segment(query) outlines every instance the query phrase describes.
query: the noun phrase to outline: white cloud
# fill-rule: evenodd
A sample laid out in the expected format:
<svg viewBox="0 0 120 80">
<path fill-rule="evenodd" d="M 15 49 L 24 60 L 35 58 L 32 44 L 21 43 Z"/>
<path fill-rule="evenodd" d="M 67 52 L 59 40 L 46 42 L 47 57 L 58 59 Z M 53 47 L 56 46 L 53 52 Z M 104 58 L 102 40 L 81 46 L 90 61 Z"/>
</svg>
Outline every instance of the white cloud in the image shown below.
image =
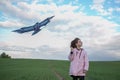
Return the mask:
<svg viewBox="0 0 120 80">
<path fill-rule="evenodd" d="M 4 12 L 5 15 L 14 19 L 15 18 L 20 20 L 21 21 L 25 21 L 30 20 L 31 21 L 37 19 L 38 19 L 39 14 L 32 11 L 30 11 L 24 6 L 27 6 L 27 3 L 23 4 L 21 3 L 23 2 L 20 2 L 22 7 L 23 5 L 25 8 L 24 10 L 23 7 L 21 8 L 18 3 L 18 7 L 14 5 L 11 5 L 13 4 L 9 1 L 5 0 L 4 1 L 0 1 L 0 9 L 3 13 Z"/>
<path fill-rule="evenodd" d="M 51 23 L 53 24 L 50 24 L 39 33 L 34 36 L 31 36 L 31 32 L 29 33 L 22 34 L 12 33 L 11 38 L 11 40 L 7 41 L 9 44 L 13 45 L 22 46 L 34 48 L 39 49 L 38 47 L 41 47 L 45 45 L 49 46 L 48 48 L 43 48 L 46 49 L 47 49 L 42 56 L 42 57 L 46 58 L 48 57 L 44 57 L 50 55 L 48 49 L 52 49 L 49 51 L 52 53 L 54 52 L 54 50 L 58 50 L 57 52 L 55 51 L 57 55 L 58 55 L 57 53 L 61 52 L 60 49 L 63 49 L 63 52 L 61 56 L 57 56 L 55 57 L 57 58 L 64 59 L 59 57 L 63 56 L 66 60 L 67 56 L 67 55 L 64 55 L 69 53 L 69 45 L 70 41 L 76 37 L 80 37 L 83 41 L 84 43 L 84 47 L 88 49 L 86 50 L 92 49 L 87 53 L 92 54 L 89 56 L 93 55 L 94 51 L 101 51 L 101 53 L 104 53 L 102 46 L 99 45 L 101 45 L 105 44 L 111 40 L 111 38 L 117 34 L 118 34 L 115 30 L 114 28 L 118 25 L 103 18 L 96 16 L 89 16 L 81 15 L 78 19 L 77 17 L 79 13 L 74 13 L 74 15 L 76 15 L 72 20 L 72 18 L 65 23 L 61 23 L 61 25 L 58 25 L 60 24 L 54 26 L 53 22 L 54 24 L 55 19 Z M 66 18 L 69 16 L 64 16 L 63 20 L 61 17 L 61 19 L 63 22 L 65 17 Z M 45 51 L 40 49 L 38 52 L 41 53 L 41 51 Z M 109 51 L 107 51 L 106 53 L 108 56 L 109 52 Z M 53 54 L 51 54 L 51 58 L 53 58 L 52 56 Z M 96 46 L 100 46 L 101 47 L 94 47 Z M 41 57 L 40 55 L 39 59 Z M 93 49 L 95 48 L 96 50 Z M 35 50 L 34 52 L 36 53 Z M 116 53 L 118 54 L 117 51 Z M 51 48 L 49 48 L 50 46 Z M 64 57 L 66 56 L 66 58 Z M 92 58 L 91 56 L 90 58 Z M 102 58 L 101 56 L 100 58 Z M 83 19 L 85 20 L 82 20 Z M 49 29 L 50 28 L 52 29 Z M 87 48 L 88 47 L 90 48 Z M 65 49 L 67 50 L 64 50 Z"/>
<path fill-rule="evenodd" d="M 78 9 L 78 6 L 73 6 L 69 4 L 70 5 L 66 5 L 58 6 L 54 3 L 46 4 L 37 4 L 37 1 L 36 0 L 32 2 L 34 3 L 30 4 L 29 4 L 25 2 L 19 2 L 15 4 L 17 5 L 11 5 L 13 4 L 9 1 L 5 0 L 6 1 L 1 1 L 0 4 L 0 10 L 7 16 L 5 17 L 9 17 L 17 20 L 18 21 L 20 22 L 17 24 L 27 24 L 27 25 L 32 22 L 33 23 L 34 23 L 43 19 L 46 19 L 44 18 L 52 15 L 58 15 L 60 19 L 61 18 L 65 17 L 60 15 L 62 14 L 60 13 L 64 13 L 68 12 L 66 13 L 71 13 L 75 10 Z M 6 21 L 10 23 L 8 24 L 13 24 L 13 21 L 12 21 L 8 19 L 10 21 Z M 5 23 L 7 22 L 2 22 L 2 25 L 7 26 Z M 73 15 L 65 14 L 68 15 L 68 16 L 67 20 L 68 19 L 71 17 L 68 17 Z"/>
<path fill-rule="evenodd" d="M 31 4 L 27 4 L 29 3 L 23 2 L 17 3 L 17 6 L 13 6 L 10 2 L 5 3 L 3 2 L 0 4 L 4 4 L 8 5 L 4 8 L 7 8 L 8 12 L 6 15 L 12 16 L 15 14 L 19 15 L 15 17 L 18 19 L 19 17 L 22 21 L 22 18 L 25 22 L 24 25 L 29 23 L 33 23 L 33 21 L 31 19 L 35 20 L 44 19 L 44 18 L 52 15 L 55 14 L 55 16 L 52 20 L 42 31 L 37 34 L 33 36 L 31 36 L 31 32 L 23 34 L 12 33 L 8 35 L 10 35 L 10 39 L 7 41 L 5 41 L 5 45 L 6 43 L 10 50 L 11 51 L 13 51 L 13 49 L 22 54 L 12 54 L 12 52 L 9 52 L 13 55 L 18 57 L 19 56 L 23 57 L 23 55 L 34 58 L 48 58 L 48 57 L 52 59 L 67 59 L 67 56 L 69 52 L 69 47 L 70 41 L 76 37 L 80 37 L 84 43 L 84 46 L 88 52 L 88 55 L 89 53 L 91 60 L 94 56 L 95 58 L 94 54 L 97 52 L 96 56 L 99 56 L 97 58 L 103 59 L 102 56 L 99 55 L 100 51 L 108 56 L 109 56 L 110 53 L 110 57 L 107 58 L 111 58 L 111 54 L 114 54 L 108 51 L 110 51 L 111 50 L 103 51 L 101 51 L 106 49 L 101 47 L 106 46 L 103 44 L 106 44 L 107 46 L 105 47 L 108 47 L 112 45 L 111 42 L 112 38 L 117 35 L 120 35 L 115 29 L 119 25 L 111 21 L 109 21 L 99 16 L 88 16 L 81 12 L 75 13 L 77 12 L 73 12 L 79 8 L 80 7 L 69 5 L 65 5 L 57 6 L 57 5 L 53 3 L 47 4 L 37 4 L 37 1 L 35 1 Z M 97 2 L 96 1 L 93 3 L 97 4 L 94 6 L 99 6 L 98 9 L 102 11 L 103 7 L 101 4 L 105 1 L 103 0 L 101 0 Z M 4 26 L 11 25 L 15 26 L 15 24 L 14 24 L 10 24 L 13 23 L 9 21 L 5 21 L 7 22 L 3 24 Z M 118 52 L 119 49 L 117 48 L 120 46 L 116 46 L 115 51 L 114 48 L 114 46 L 110 48 L 112 48 L 117 55 L 119 55 Z M 20 25 L 24 22 L 18 22 L 19 26 Z M 112 9 L 109 9 L 109 12 L 112 12 Z M 14 14 L 10 11 L 15 11 L 15 13 Z M 3 44 L 1 46 L 2 51 L 4 46 L 2 46 Z M 3 11 L 3 12 L 7 12 L 1 8 Z M 112 57 L 115 58 L 116 58 L 116 56 Z M 8 8 L 9 7 L 7 6 L 11 7 L 12 8 Z M 21 49 L 21 53 L 19 50 Z M 13 8 L 13 10 L 10 9 Z M 108 46 L 109 43 L 110 45 Z M 42 13 L 42 17 L 41 15 Z"/>
<path fill-rule="evenodd" d="M 24 26 L 24 24 L 17 21 L 8 20 L 10 21 L 6 21 L 0 22 L 0 27 L 19 27 Z"/>
<path fill-rule="evenodd" d="M 120 12 L 120 8 L 116 8 L 116 11 Z"/>
<path fill-rule="evenodd" d="M 96 0 L 93 0 L 93 5 L 92 5 L 89 7 L 93 10 L 96 10 L 98 13 L 98 15 L 107 16 L 111 15 L 113 10 L 111 9 L 113 8 L 107 9 L 109 10 L 105 9 L 104 4 L 105 0 L 98 0 L 100 1 Z"/>
<path fill-rule="evenodd" d="M 102 12 L 104 7 L 103 6 L 105 0 L 98 0 L 100 1 L 96 0 L 93 0 L 93 7 L 92 5 L 91 9 L 99 10 L 97 11 Z"/>
<path fill-rule="evenodd" d="M 119 42 L 120 44 L 120 34 L 118 35 L 116 35 L 112 37 L 111 38 L 109 41 L 103 44 L 95 45 L 91 47 L 87 47 L 88 51 L 92 54 L 89 54 L 89 56 L 91 59 L 92 60 L 104 60 L 102 61 L 107 60 L 120 60 L 120 50 L 119 46 L 120 48 Z M 95 50 L 93 52 L 90 50 Z"/>
<path fill-rule="evenodd" d="M 114 0 L 116 1 L 114 2 L 119 4 L 120 2 L 120 0 Z"/>
<path fill-rule="evenodd" d="M 118 7 L 120 0 L 111 1 L 107 1 L 108 4 L 105 3 L 106 0 L 98 0 L 100 1 L 96 0 L 93 0 L 93 5 L 90 5 L 91 10 L 94 10 L 98 12 L 98 15 L 102 16 L 106 16 L 110 19 L 115 16 L 113 13 L 114 11 L 116 15 L 118 13 L 119 15 L 119 10 L 120 12 L 119 7 L 119 5 Z M 110 7 L 108 7 L 105 5 L 110 5 Z M 114 6 L 114 7 L 111 6 L 115 5 Z M 117 12 L 116 13 L 116 11 L 117 11 Z M 114 16 L 113 17 L 113 15 L 114 15 Z"/>
</svg>

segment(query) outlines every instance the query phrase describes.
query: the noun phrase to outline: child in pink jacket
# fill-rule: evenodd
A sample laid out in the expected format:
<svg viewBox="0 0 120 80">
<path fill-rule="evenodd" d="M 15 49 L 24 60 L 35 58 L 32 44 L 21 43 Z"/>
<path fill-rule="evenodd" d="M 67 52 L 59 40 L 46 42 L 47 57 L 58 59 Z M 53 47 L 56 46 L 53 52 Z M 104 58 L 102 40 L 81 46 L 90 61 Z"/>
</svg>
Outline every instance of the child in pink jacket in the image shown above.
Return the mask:
<svg viewBox="0 0 120 80">
<path fill-rule="evenodd" d="M 73 79 L 74 80 L 79 80 L 77 79 L 81 80 L 84 80 L 85 78 L 86 72 L 87 72 L 89 67 L 89 63 L 88 59 L 87 54 L 83 48 L 81 48 L 82 44 L 82 42 L 79 38 L 75 38 L 71 43 L 71 51 L 69 55 L 69 59 L 71 63 L 70 64 L 70 69 L 69 74 Z"/>
</svg>

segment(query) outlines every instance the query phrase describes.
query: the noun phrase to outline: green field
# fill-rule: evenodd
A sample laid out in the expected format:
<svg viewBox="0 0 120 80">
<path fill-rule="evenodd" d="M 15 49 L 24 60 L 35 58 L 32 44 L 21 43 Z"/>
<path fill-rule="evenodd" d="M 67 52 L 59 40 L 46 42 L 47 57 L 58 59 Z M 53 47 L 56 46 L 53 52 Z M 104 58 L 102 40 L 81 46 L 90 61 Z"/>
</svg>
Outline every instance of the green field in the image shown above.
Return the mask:
<svg viewBox="0 0 120 80">
<path fill-rule="evenodd" d="M 70 76 L 68 75 L 69 67 L 69 63 L 70 65 L 69 61 L 50 60 L 31 59 L 0 59 L 0 80 L 60 80 L 61 77 L 65 79 L 63 80 L 72 80 Z M 109 62 L 90 62 L 90 66 L 88 74 L 87 72 L 86 80 L 120 80 L 120 61 L 113 61 Z"/>
</svg>

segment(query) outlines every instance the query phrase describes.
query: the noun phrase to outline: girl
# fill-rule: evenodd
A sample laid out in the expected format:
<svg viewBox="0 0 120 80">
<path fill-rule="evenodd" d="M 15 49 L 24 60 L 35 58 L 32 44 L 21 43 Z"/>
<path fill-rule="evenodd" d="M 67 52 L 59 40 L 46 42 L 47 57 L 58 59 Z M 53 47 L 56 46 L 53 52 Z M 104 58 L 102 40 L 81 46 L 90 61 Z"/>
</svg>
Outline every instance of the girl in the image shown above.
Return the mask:
<svg viewBox="0 0 120 80">
<path fill-rule="evenodd" d="M 79 38 L 75 38 L 71 43 L 71 47 L 70 45 L 71 49 L 71 51 L 69 55 L 69 59 L 71 63 L 70 64 L 70 69 L 69 73 L 70 75 L 73 79 L 74 80 L 79 80 L 77 79 L 81 80 L 84 80 L 85 78 L 86 72 L 87 72 L 89 67 L 89 63 L 88 59 L 87 54 L 83 48 L 81 48 L 82 46 L 82 42 Z"/>
</svg>

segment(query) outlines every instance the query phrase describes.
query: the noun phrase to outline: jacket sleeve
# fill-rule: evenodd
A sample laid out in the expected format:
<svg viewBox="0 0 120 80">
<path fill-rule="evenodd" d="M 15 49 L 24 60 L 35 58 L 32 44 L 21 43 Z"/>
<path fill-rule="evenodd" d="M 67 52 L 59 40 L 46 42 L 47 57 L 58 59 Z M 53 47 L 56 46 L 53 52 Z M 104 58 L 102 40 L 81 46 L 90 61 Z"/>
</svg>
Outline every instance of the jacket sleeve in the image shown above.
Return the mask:
<svg viewBox="0 0 120 80">
<path fill-rule="evenodd" d="M 86 52 L 84 50 L 84 70 L 87 70 L 88 72 L 89 66 L 89 62 L 88 57 Z"/>
</svg>

